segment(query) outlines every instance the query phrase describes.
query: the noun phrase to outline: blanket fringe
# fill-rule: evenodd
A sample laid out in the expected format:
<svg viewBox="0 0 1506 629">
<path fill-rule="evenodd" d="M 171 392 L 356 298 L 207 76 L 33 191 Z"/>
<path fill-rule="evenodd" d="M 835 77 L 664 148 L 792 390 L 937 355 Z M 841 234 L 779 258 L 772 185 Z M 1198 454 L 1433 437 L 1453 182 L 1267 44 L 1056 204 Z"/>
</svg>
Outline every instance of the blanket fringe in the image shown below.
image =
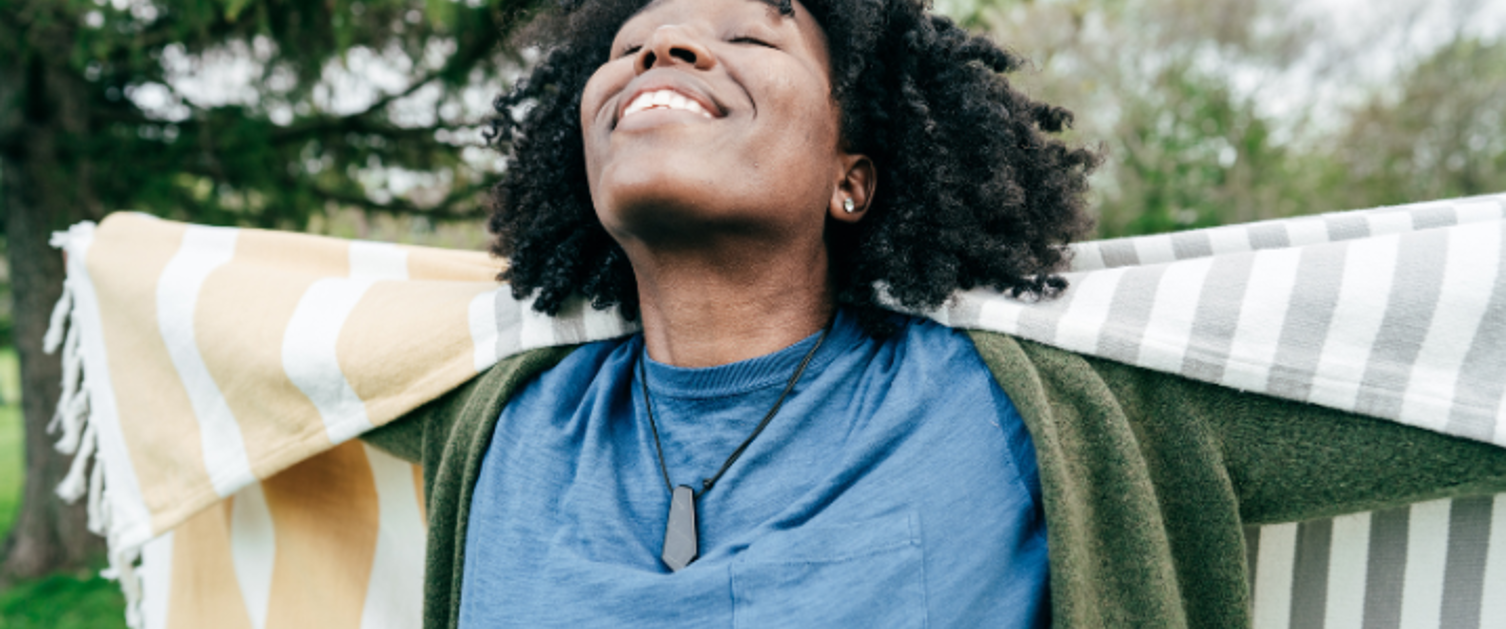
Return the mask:
<svg viewBox="0 0 1506 629">
<path fill-rule="evenodd" d="M 94 425 L 88 425 L 81 440 L 82 446 L 75 455 L 68 473 L 56 489 L 56 493 L 67 502 L 73 503 L 83 496 L 87 488 L 85 475 L 88 465 L 92 461 L 95 450 L 96 436 Z"/>
<path fill-rule="evenodd" d="M 82 365 L 78 327 L 71 326 L 63 343 L 63 374 L 62 391 L 55 414 L 49 425 L 49 433 L 61 430 L 62 436 L 55 446 L 58 451 L 64 454 L 73 455 L 78 451 L 88 415 L 88 402 L 87 391 L 81 390 L 82 380 Z"/>
<path fill-rule="evenodd" d="M 70 314 L 72 307 L 72 296 L 71 291 L 65 283 L 62 295 L 51 313 L 48 329 L 44 336 L 44 352 L 51 354 L 58 350 L 58 345 L 62 340 L 62 335 L 64 326 L 64 319 Z"/>
<path fill-rule="evenodd" d="M 110 532 L 112 516 L 103 461 L 98 458 L 99 438 L 96 427 L 90 420 L 90 404 L 82 356 L 81 326 L 77 322 L 76 304 L 71 279 L 64 284 L 63 293 L 53 310 L 44 339 L 44 351 L 51 354 L 61 349 L 63 366 L 62 389 L 56 410 L 47 427 L 48 434 L 61 433 L 55 447 L 60 452 L 74 457 L 68 473 L 56 489 L 56 494 L 70 504 L 87 495 L 87 524 L 89 531 L 107 538 L 109 567 L 101 572 L 102 577 L 118 581 L 126 601 L 126 622 L 131 629 L 141 629 L 145 625 L 142 610 L 143 589 L 138 567 L 141 560 L 141 546 L 123 546 Z M 54 233 L 51 243 L 54 248 L 66 248 L 69 242 L 69 232 Z"/>
<path fill-rule="evenodd" d="M 127 626 L 131 629 L 141 629 L 145 626 L 141 608 L 142 585 L 140 576 L 137 572 L 137 565 L 141 558 L 140 548 L 129 548 L 121 551 L 111 550 L 109 554 L 109 567 L 101 572 L 101 576 L 118 582 L 127 601 L 126 610 Z"/>
</svg>

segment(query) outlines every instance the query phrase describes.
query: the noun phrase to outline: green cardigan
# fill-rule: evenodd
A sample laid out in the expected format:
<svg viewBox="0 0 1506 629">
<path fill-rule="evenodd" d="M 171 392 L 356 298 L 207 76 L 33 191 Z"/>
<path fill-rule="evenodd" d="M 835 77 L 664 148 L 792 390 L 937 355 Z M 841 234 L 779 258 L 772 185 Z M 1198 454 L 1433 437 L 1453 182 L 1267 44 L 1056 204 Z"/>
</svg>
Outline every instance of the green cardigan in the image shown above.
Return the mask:
<svg viewBox="0 0 1506 629">
<path fill-rule="evenodd" d="M 1053 622 L 1059 627 L 1247 627 L 1252 622 L 1243 526 L 1310 519 L 1440 498 L 1506 492 L 1506 449 L 1320 407 L 1251 394 L 1072 353 L 994 333 L 970 333 L 981 357 L 1018 409 L 1035 441 L 1047 516 Z M 457 626 L 470 499 L 494 426 L 506 401 L 530 379 L 557 363 L 574 348 L 550 348 L 510 357 L 454 392 L 362 437 L 376 446 L 423 465 L 429 524 L 425 586 L 425 626 L 434 629 Z"/>
</svg>

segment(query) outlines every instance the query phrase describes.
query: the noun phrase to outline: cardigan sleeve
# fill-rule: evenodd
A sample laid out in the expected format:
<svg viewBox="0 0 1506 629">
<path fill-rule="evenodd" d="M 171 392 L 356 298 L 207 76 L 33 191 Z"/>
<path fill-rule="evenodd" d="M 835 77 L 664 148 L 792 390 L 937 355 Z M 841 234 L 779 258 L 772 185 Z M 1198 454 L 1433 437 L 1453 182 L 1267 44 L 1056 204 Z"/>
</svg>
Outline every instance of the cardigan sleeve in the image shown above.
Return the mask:
<svg viewBox="0 0 1506 629">
<path fill-rule="evenodd" d="M 506 402 L 535 376 L 561 361 L 575 346 L 537 349 L 507 358 L 458 389 L 384 426 L 367 433 L 360 438 L 397 456 L 422 463 L 428 528 L 425 565 L 424 626 L 431 629 L 456 626 L 471 494 L 496 423 Z"/>
<path fill-rule="evenodd" d="M 1171 459 L 1186 459 L 1185 449 L 1210 447 L 1205 463 L 1217 463 L 1226 472 L 1245 525 L 1297 521 L 1390 507 L 1434 499 L 1506 491 L 1506 450 L 1491 444 L 1454 437 L 1393 422 L 1232 389 L 1098 359 L 1083 359 L 1117 397 L 1150 459 L 1168 459 L 1160 465 L 1175 466 Z M 1164 478 L 1163 484 L 1177 483 L 1177 478 Z"/>
<path fill-rule="evenodd" d="M 974 343 L 1000 385 L 1016 403 L 1035 440 L 1046 506 L 1052 572 L 1053 610 L 1058 626 L 1249 626 L 1250 593 L 1244 551 L 1244 525 L 1309 519 L 1451 496 L 1491 493 L 1506 490 L 1506 450 L 1376 419 L 1235 390 L 1072 353 L 996 334 L 975 332 Z"/>
<path fill-rule="evenodd" d="M 423 459 L 424 430 L 430 423 L 430 419 L 441 415 L 451 402 L 451 396 L 455 396 L 462 387 L 422 406 L 387 424 L 360 435 L 361 440 L 410 463 L 421 464 Z"/>
</svg>

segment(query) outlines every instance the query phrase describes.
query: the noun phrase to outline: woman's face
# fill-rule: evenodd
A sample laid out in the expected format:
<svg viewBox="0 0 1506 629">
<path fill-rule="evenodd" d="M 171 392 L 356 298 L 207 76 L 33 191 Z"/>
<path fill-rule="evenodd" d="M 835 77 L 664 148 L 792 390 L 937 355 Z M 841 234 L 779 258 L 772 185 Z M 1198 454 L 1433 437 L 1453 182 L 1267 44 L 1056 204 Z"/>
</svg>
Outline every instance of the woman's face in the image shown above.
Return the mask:
<svg viewBox="0 0 1506 629">
<path fill-rule="evenodd" d="M 798 1 L 792 17 L 759 0 L 656 0 L 622 25 L 614 40 L 610 57 L 589 80 L 582 95 L 581 118 L 590 190 L 598 216 L 610 234 L 632 254 L 636 245 L 671 248 L 712 244 L 717 235 L 732 235 L 785 242 L 800 237 L 819 239 L 827 215 L 843 175 L 852 160 L 839 147 L 839 110 L 831 95 L 825 34 Z"/>
</svg>

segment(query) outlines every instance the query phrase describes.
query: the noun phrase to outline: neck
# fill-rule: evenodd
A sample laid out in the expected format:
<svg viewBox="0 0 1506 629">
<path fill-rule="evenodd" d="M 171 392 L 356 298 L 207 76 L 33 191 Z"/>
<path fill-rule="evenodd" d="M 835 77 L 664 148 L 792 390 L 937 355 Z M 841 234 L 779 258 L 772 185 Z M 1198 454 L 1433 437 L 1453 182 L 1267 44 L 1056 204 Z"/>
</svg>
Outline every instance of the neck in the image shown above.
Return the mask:
<svg viewBox="0 0 1506 629">
<path fill-rule="evenodd" d="M 659 362 L 684 367 L 710 367 L 748 359 L 781 350 L 822 329 L 834 314 L 824 246 L 796 255 L 778 255 L 770 251 L 752 252 L 747 256 L 731 255 L 725 247 L 713 252 L 644 252 L 630 253 L 637 281 L 645 343 L 650 357 Z"/>
</svg>

